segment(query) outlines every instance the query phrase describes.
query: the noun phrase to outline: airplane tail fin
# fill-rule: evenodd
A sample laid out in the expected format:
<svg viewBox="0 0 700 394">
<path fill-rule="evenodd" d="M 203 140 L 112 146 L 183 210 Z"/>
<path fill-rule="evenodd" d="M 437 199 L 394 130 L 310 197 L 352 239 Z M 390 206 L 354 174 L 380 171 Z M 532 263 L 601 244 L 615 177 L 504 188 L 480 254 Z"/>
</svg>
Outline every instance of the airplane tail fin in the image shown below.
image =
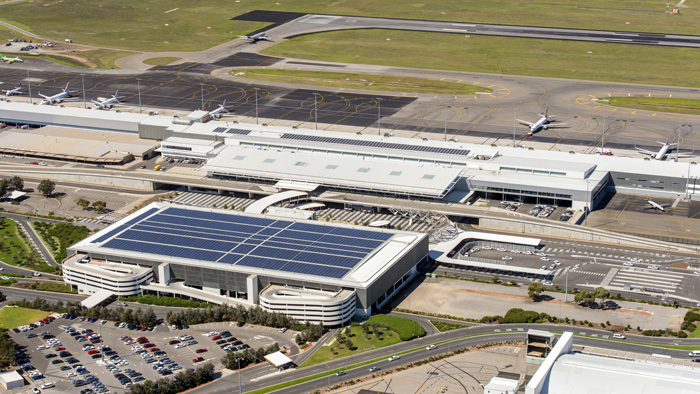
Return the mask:
<svg viewBox="0 0 700 394">
<path fill-rule="evenodd" d="M 222 104 L 223 105 L 221 105 L 224 111 L 226 111 L 226 99 L 225 99 Z"/>
<path fill-rule="evenodd" d="M 70 82 L 68 82 L 65 89 L 64 88 L 64 92 L 69 92 L 70 90 L 69 88 Z"/>
</svg>

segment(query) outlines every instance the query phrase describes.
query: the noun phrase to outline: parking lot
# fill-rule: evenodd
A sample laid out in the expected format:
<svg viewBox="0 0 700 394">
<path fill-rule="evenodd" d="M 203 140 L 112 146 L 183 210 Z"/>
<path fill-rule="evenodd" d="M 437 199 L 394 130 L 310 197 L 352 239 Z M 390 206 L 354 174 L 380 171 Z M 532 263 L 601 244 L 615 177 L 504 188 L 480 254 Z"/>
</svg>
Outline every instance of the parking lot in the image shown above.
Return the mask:
<svg viewBox="0 0 700 394">
<path fill-rule="evenodd" d="M 115 393 L 125 393 L 131 384 L 144 380 L 154 380 L 211 361 L 218 371 L 222 367 L 217 363 L 227 351 L 221 348 L 227 346 L 239 348 L 249 347 L 254 349 L 276 343 L 282 348 L 286 346 L 298 352 L 293 340 L 295 332 L 280 333 L 277 329 L 250 325 L 239 327 L 233 322 L 203 324 L 180 330 L 160 325 L 152 331 L 130 330 L 126 327 L 115 326 L 115 322 L 83 321 L 78 317 L 72 320 L 58 317 L 53 322 L 26 332 L 9 332 L 15 342 L 24 348 L 28 362 L 34 369 L 28 368 L 22 372 L 31 385 L 11 390 L 10 393 L 24 393 L 48 383 L 53 383 L 54 387 L 40 390 L 46 393 L 85 393 L 87 389 Z M 32 370 L 42 375 L 33 381 L 30 375 Z M 86 383 L 76 386 L 75 381 L 83 381 Z"/>
</svg>

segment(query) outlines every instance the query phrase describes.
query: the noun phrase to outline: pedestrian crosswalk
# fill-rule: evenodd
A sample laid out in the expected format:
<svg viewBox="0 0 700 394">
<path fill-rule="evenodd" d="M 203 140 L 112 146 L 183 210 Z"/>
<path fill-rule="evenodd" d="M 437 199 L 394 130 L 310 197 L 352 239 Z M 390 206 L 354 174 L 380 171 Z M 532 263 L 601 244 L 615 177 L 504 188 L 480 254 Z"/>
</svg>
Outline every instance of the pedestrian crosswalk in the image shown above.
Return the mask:
<svg viewBox="0 0 700 394">
<path fill-rule="evenodd" d="M 321 220 L 328 218 L 329 221 L 360 225 L 366 225 L 374 221 L 387 220 L 395 228 L 407 231 L 422 232 L 430 232 L 434 227 L 428 223 L 416 221 L 412 221 L 408 218 L 388 213 L 366 213 L 361 210 L 348 211 L 338 208 L 329 208 L 327 207 L 316 211 L 316 217 Z M 195 192 L 181 192 L 172 201 L 175 203 L 194 206 L 215 208 L 232 209 L 239 210 L 247 207 L 252 204 L 256 200 L 232 196 L 225 196 L 214 194 Z M 295 205 L 296 201 L 279 205 L 283 207 L 289 207 Z"/>
<path fill-rule="evenodd" d="M 87 223 L 100 224 L 104 223 L 102 221 L 98 219 L 82 218 L 77 218 L 76 221 L 82 223 Z"/>
<path fill-rule="evenodd" d="M 610 283 L 611 286 L 622 287 L 629 285 L 637 289 L 651 289 L 662 290 L 669 293 L 675 293 L 684 277 L 684 275 L 667 272 L 651 271 L 647 269 L 640 269 L 631 268 L 619 270 Z"/>
</svg>

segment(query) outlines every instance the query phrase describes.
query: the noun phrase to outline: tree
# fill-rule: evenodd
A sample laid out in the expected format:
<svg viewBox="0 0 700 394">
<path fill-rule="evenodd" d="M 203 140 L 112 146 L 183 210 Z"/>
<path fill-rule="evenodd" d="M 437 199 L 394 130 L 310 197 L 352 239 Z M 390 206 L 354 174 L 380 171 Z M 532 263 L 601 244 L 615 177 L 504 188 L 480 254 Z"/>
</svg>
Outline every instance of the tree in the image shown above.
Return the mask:
<svg viewBox="0 0 700 394">
<path fill-rule="evenodd" d="M 107 203 L 103 201 L 96 201 L 92 203 L 92 207 L 97 211 L 99 212 L 103 212 L 105 210 Z"/>
<path fill-rule="evenodd" d="M 498 283 L 499 279 L 499 277 L 495 275 L 491 277 L 491 279 L 494 283 Z"/>
<path fill-rule="evenodd" d="M 575 299 L 574 297 L 575 302 L 579 303 L 583 303 L 587 306 L 591 304 L 595 301 L 595 297 L 594 293 L 587 290 L 584 290 L 580 292 L 575 294 Z"/>
<path fill-rule="evenodd" d="M 528 295 L 534 300 L 532 301 L 537 301 L 540 295 L 546 289 L 543 284 L 536 282 L 534 282 L 529 285 L 528 290 Z"/>
<path fill-rule="evenodd" d="M 0 197 L 5 195 L 9 186 L 9 184 L 8 180 L 4 179 L 0 179 Z"/>
<path fill-rule="evenodd" d="M 46 197 L 50 197 L 53 193 L 55 189 L 55 183 L 49 179 L 45 179 L 40 182 L 37 188 L 37 189 L 40 193 Z"/>
<path fill-rule="evenodd" d="M 594 298 L 599 299 L 600 299 L 600 306 L 602 307 L 604 303 L 604 301 L 610 297 L 610 291 L 601 286 L 602 287 L 598 287 L 593 291 Z"/>
<path fill-rule="evenodd" d="M 14 176 L 9 179 L 8 184 L 9 188 L 20 191 L 22 190 L 24 185 L 23 182 L 22 178 L 18 176 Z"/>
<path fill-rule="evenodd" d="M 85 209 L 89 206 L 90 202 L 87 200 L 80 198 L 76 203 L 76 204 L 84 209 Z"/>
</svg>

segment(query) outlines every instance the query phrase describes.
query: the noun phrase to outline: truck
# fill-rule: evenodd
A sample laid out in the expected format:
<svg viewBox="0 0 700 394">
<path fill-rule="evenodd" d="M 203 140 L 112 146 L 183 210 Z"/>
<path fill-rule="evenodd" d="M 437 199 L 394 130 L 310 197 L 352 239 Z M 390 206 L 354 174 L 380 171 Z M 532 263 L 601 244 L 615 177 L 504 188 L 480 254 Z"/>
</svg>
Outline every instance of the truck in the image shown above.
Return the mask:
<svg viewBox="0 0 700 394">
<path fill-rule="evenodd" d="M 612 156 L 613 154 L 611 150 L 602 148 L 595 148 L 594 153 L 599 155 L 603 155 Z"/>
</svg>

